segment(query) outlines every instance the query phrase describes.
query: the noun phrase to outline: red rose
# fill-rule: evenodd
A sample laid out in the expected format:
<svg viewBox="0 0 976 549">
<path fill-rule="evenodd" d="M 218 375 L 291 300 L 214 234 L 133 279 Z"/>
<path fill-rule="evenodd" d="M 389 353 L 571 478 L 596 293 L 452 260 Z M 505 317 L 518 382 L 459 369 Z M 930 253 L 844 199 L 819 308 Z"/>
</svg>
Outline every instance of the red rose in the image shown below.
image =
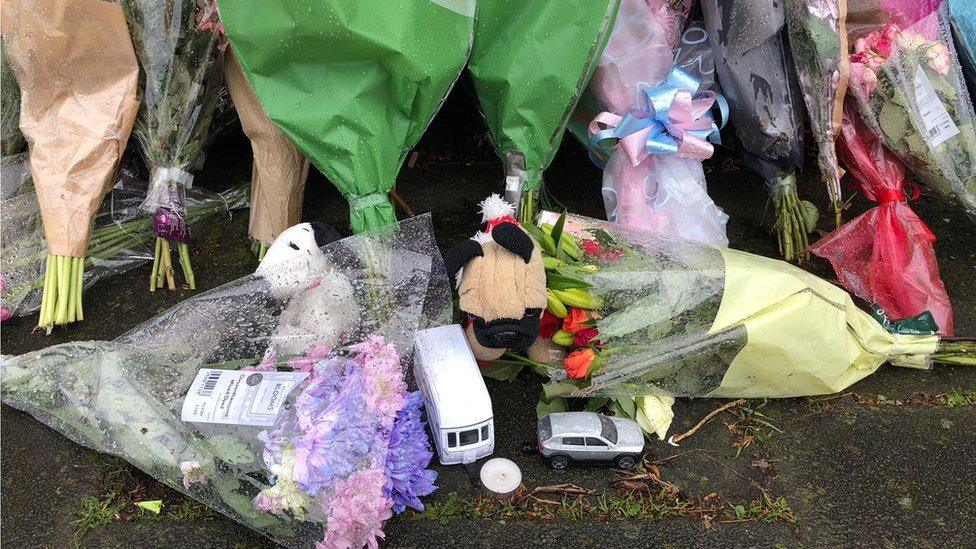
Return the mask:
<svg viewBox="0 0 976 549">
<path fill-rule="evenodd" d="M 863 52 L 860 52 L 849 55 L 849 63 L 858 63 L 863 64 L 867 62 L 867 55 Z"/>
<path fill-rule="evenodd" d="M 563 362 L 564 368 L 569 378 L 575 380 L 585 379 L 591 372 L 597 370 L 600 364 L 600 360 L 595 350 L 591 348 L 586 348 L 575 351 L 565 358 Z"/>
<path fill-rule="evenodd" d="M 600 318 L 600 315 L 594 311 L 590 311 L 576 308 L 571 308 L 567 316 L 563 321 L 562 329 L 567 332 L 574 334 L 582 330 L 592 327 L 594 321 Z"/>
<path fill-rule="evenodd" d="M 574 339 L 574 345 L 577 347 L 583 347 L 589 345 L 599 334 L 597 327 L 589 327 L 576 332 Z"/>
<path fill-rule="evenodd" d="M 890 57 L 892 44 L 890 40 L 882 38 L 876 41 L 873 46 L 874 51 L 885 58 Z"/>
<path fill-rule="evenodd" d="M 545 339 L 550 339 L 555 332 L 562 327 L 563 320 L 555 316 L 547 309 L 545 309 L 540 320 L 539 336 Z"/>
<path fill-rule="evenodd" d="M 595 240 L 583 240 L 581 244 L 581 248 L 586 256 L 595 257 L 599 256 L 603 250 L 602 246 Z"/>
</svg>

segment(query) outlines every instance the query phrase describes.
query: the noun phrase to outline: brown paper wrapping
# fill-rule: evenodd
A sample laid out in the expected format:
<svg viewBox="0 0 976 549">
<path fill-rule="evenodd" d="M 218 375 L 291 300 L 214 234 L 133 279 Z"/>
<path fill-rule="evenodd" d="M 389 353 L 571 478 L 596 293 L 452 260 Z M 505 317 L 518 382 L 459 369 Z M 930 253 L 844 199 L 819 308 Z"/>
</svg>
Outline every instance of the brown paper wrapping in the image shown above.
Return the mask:
<svg viewBox="0 0 976 549">
<path fill-rule="evenodd" d="M 121 8 L 103 0 L 4 0 L 0 6 L 4 39 L 13 70 L 21 89 L 20 127 L 29 145 L 31 168 L 49 254 L 82 257 L 87 251 L 94 215 L 110 187 L 137 114 L 138 66 Z"/>
<path fill-rule="evenodd" d="M 232 52 L 228 52 L 225 61 L 225 82 L 240 118 L 243 130 L 251 142 L 253 157 L 249 235 L 256 240 L 270 244 L 285 229 L 300 222 L 306 177 L 309 169 L 309 163 L 289 139 L 266 114 Z"/>
</svg>

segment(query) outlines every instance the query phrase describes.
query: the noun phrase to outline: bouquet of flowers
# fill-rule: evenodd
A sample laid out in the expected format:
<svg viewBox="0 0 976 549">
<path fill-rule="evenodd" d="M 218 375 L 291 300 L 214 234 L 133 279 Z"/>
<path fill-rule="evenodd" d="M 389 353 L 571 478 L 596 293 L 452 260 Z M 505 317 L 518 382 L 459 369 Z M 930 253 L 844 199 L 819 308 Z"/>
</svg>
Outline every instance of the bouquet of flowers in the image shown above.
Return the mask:
<svg viewBox="0 0 976 549">
<path fill-rule="evenodd" d="M 95 212 L 111 185 L 137 111 L 136 93 L 138 69 L 119 6 L 99 0 L 48 0 L 29 2 L 15 0 L 2 5 L 4 45 L 21 91 L 20 127 L 30 147 L 30 168 L 47 244 L 42 301 L 38 326 L 50 332 L 54 327 L 83 319 L 82 296 L 85 262 Z M 4 167 L 4 197 L 23 191 L 23 184 L 8 184 Z M 11 170 L 17 179 L 25 170 Z"/>
<path fill-rule="evenodd" d="M 384 0 L 292 0 L 285 2 L 254 2 L 250 0 L 219 0 L 222 22 L 237 61 L 268 117 L 348 200 L 351 230 L 359 232 L 397 222 L 390 196 L 398 171 L 446 98 L 460 74 L 471 49 L 475 10 L 474 2 L 407 2 L 394 9 Z"/>
<path fill-rule="evenodd" d="M 94 217 L 94 226 L 84 261 L 84 275 L 80 291 L 92 286 L 104 278 L 131 270 L 153 259 L 151 217 L 139 207 L 148 187 L 144 181 L 123 163 L 115 184 Z M 17 186 L 7 195 L 8 176 L 15 175 L 13 167 L 10 172 L 3 175 L 4 192 L 0 207 L 4 213 L 4 229 L 0 237 L 0 276 L 3 282 L 0 301 L 9 316 L 23 316 L 38 310 L 41 304 L 41 289 L 44 283 L 44 261 L 47 254 L 36 195 L 30 186 Z M 248 193 L 245 187 L 235 187 L 219 194 L 198 187 L 187 190 L 187 226 L 203 229 L 220 217 L 229 216 L 232 211 L 248 207 Z"/>
<path fill-rule="evenodd" d="M 724 105 L 724 100 L 711 91 L 698 75 L 674 65 L 684 56 L 694 56 L 698 61 L 696 68 L 707 76 L 714 71 L 710 49 L 699 46 L 708 41 L 703 27 L 691 27 L 686 35 L 679 32 L 691 3 L 650 2 L 624 0 L 610 39 L 590 84 L 593 95 L 609 110 L 595 116 L 589 128 L 591 150 L 599 150 L 606 140 L 617 140 L 616 149 L 605 166 L 602 191 L 608 219 L 624 226 L 720 246 L 728 246 L 725 228 L 727 217 L 708 196 L 701 161 L 711 156 L 713 149 L 708 140 L 717 140 L 719 127 L 709 112 L 714 104 Z M 674 50 L 680 38 L 681 48 Z"/>
<path fill-rule="evenodd" d="M 894 318 L 912 317 L 927 312 L 933 317 L 939 333 L 948 336 L 953 334 L 952 306 L 940 277 L 933 245 L 936 237 L 906 203 L 908 197 L 917 197 L 918 188 L 905 182 L 905 166 L 880 141 L 857 114 L 857 106 L 848 100 L 838 142 L 841 157 L 860 190 L 878 205 L 812 245 L 811 252 L 831 261 L 841 283 L 854 294 L 871 303 L 876 303 Z"/>
<path fill-rule="evenodd" d="M 263 259 L 269 245 L 285 229 L 300 222 L 306 179 L 309 168 L 309 162 L 282 131 L 268 117 L 233 54 L 225 54 L 224 78 L 245 133 L 250 140 L 253 153 L 249 234 L 257 246 L 258 260 Z"/>
<path fill-rule="evenodd" d="M 192 187 L 193 176 L 191 172 L 203 151 L 204 142 L 209 132 L 220 85 L 220 72 L 218 38 L 215 29 L 198 29 L 210 4 L 205 0 L 123 0 L 122 4 L 144 79 L 141 88 L 143 104 L 133 131 L 152 175 L 142 208 L 153 215 L 153 229 L 156 239 L 149 287 L 151 292 L 165 285 L 173 291 L 176 287 L 171 257 L 171 244 L 175 245 L 185 280 L 191 290 L 196 286 L 187 246 L 190 236 L 187 227 L 187 189 Z"/>
<path fill-rule="evenodd" d="M 840 123 L 848 79 L 847 36 L 845 25 L 846 15 L 846 0 L 787 0 L 785 4 L 785 13 L 792 55 L 799 83 L 808 112 L 812 133 L 816 138 L 819 150 L 818 161 L 834 211 L 836 226 L 840 226 L 841 220 L 842 203 L 840 179 L 843 172 L 838 163 L 834 141 L 840 129 Z"/>
<path fill-rule="evenodd" d="M 850 89 L 859 102 L 861 115 L 870 127 L 881 136 L 885 145 L 898 155 L 921 180 L 944 196 L 952 197 L 972 216 L 976 216 L 976 133 L 972 104 L 967 93 L 949 33 L 945 6 L 916 20 L 897 9 L 902 3 L 893 0 L 885 4 L 893 20 L 852 41 Z"/>
<path fill-rule="evenodd" d="M 522 223 L 533 223 L 543 187 L 543 172 L 555 155 L 567 124 L 609 37 L 619 0 L 544 0 L 530 2 L 515 0 L 484 0 L 478 4 L 474 42 L 468 65 L 481 110 L 484 115 L 498 154 L 506 168 L 505 199 L 517 207 L 517 216 Z"/>
<path fill-rule="evenodd" d="M 435 474 L 428 469 L 432 454 L 420 415 L 421 399 L 409 391 L 403 362 L 410 358 L 414 330 L 440 322 L 450 309 L 450 293 L 427 215 L 394 226 L 382 236 L 356 236 L 261 266 L 258 273 L 188 299 L 116 340 L 69 343 L 15 357 L 4 357 L 0 366 L 3 402 L 28 412 L 78 443 L 121 457 L 171 487 L 223 513 L 287 547 L 376 547 L 385 520 L 408 507 L 423 509 L 419 498 L 434 491 Z M 297 334 L 287 311 L 346 308 L 350 298 L 359 318 L 331 349 L 318 339 L 298 353 L 284 352 L 295 340 L 315 333 Z M 380 278 L 368 278 L 365 266 L 375 252 L 387 252 L 396 258 Z M 316 291 L 338 279 L 353 289 L 349 297 Z M 287 250 L 295 239 L 279 245 Z"/>
<path fill-rule="evenodd" d="M 835 393 L 876 371 L 884 362 L 925 369 L 934 361 L 976 364 L 976 346 L 971 342 L 941 340 L 931 332 L 926 335 L 888 332 L 875 318 L 857 308 L 846 292 L 790 264 L 738 251 L 667 239 L 572 214 L 563 218 L 548 212 L 541 215 L 541 227 L 533 231 L 543 242 L 571 242 L 556 248 L 543 244 L 551 302 L 540 330 L 549 333 L 553 343 L 567 346 L 570 352 L 561 364 L 532 364 L 552 378 L 543 395 L 550 402 L 563 397 L 600 397 L 590 405 L 601 406 L 612 398 L 616 409 L 637 396 L 646 431 L 656 432 L 668 417 L 671 399 L 676 396 L 735 398 L 791 397 Z M 580 261 L 560 250 L 573 244 L 583 250 Z"/>
<path fill-rule="evenodd" d="M 788 53 L 783 4 L 772 0 L 703 0 L 701 4 L 710 41 L 714 54 L 719 83 L 730 108 L 730 118 L 740 145 L 743 161 L 762 177 L 769 189 L 776 215 L 775 227 L 780 251 L 786 260 L 801 259 L 807 257 L 808 235 L 816 225 L 818 214 L 816 206 L 797 197 L 795 171 L 803 161 L 802 130 L 802 99 Z"/>
</svg>

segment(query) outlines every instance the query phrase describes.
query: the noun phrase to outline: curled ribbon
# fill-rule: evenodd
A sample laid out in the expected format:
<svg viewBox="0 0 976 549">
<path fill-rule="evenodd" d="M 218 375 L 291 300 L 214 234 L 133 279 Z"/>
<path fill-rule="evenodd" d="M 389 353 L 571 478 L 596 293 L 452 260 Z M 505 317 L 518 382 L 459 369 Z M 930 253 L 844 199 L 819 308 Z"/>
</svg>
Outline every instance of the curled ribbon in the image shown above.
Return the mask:
<svg viewBox="0 0 976 549">
<path fill-rule="evenodd" d="M 590 140 L 589 144 L 591 151 L 606 139 L 616 139 L 635 167 L 650 155 L 674 156 L 703 160 L 709 158 L 714 152 L 712 142 L 719 142 L 719 130 L 724 125 L 728 112 L 728 104 L 722 96 L 712 91 L 699 91 L 701 80 L 680 68 L 674 67 L 663 84 L 641 90 L 641 108 L 631 109 L 624 117 L 608 112 L 600 113 L 589 125 Z M 719 124 L 714 120 L 711 110 L 717 104 L 719 108 Z"/>
</svg>

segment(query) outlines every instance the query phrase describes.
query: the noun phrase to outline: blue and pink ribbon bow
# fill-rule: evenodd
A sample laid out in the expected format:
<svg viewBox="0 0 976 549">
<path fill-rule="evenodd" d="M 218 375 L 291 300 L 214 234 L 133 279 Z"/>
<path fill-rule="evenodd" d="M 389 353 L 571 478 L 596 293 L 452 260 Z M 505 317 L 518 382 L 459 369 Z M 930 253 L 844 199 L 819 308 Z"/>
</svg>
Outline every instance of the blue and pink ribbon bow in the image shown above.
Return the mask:
<svg viewBox="0 0 976 549">
<path fill-rule="evenodd" d="M 722 96 L 712 91 L 699 91 L 701 80 L 680 68 L 674 67 L 663 84 L 641 90 L 641 107 L 632 109 L 623 116 L 608 112 L 600 113 L 589 125 L 590 140 L 589 145 L 591 151 L 606 139 L 618 140 L 617 146 L 622 148 L 635 166 L 651 155 L 675 156 L 703 160 L 711 157 L 714 151 L 712 142 L 719 143 L 719 130 L 724 125 L 728 112 L 728 104 Z M 711 109 L 717 104 L 719 111 L 719 124 L 715 120 Z"/>
</svg>

